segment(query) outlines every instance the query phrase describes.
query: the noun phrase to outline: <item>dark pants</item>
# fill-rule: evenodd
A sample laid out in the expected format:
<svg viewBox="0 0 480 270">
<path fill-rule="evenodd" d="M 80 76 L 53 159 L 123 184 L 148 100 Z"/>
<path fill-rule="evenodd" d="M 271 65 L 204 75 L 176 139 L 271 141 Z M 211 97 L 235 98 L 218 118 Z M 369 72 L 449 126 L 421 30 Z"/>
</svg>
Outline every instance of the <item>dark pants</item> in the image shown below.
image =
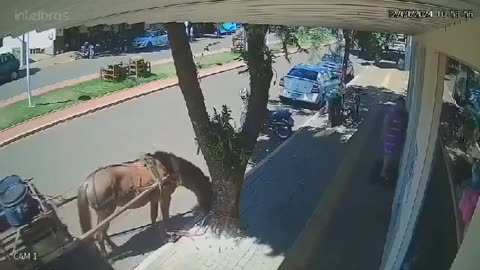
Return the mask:
<svg viewBox="0 0 480 270">
<path fill-rule="evenodd" d="M 327 104 L 328 118 L 330 126 L 333 127 L 338 125 L 340 120 L 340 114 L 341 102 L 342 102 L 340 98 L 335 98 L 333 99 L 329 99 L 327 100 Z"/>
</svg>

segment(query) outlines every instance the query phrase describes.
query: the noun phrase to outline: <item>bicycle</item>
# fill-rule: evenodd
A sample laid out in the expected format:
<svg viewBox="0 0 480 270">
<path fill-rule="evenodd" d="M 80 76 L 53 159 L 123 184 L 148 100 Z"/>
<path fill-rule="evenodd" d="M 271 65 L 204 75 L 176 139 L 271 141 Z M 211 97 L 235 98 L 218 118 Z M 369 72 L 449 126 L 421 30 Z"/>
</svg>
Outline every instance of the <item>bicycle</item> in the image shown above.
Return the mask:
<svg viewBox="0 0 480 270">
<path fill-rule="evenodd" d="M 357 127 L 361 119 L 360 118 L 360 110 L 361 98 L 362 92 L 361 94 L 361 89 L 357 88 L 354 88 L 352 92 L 348 95 L 348 99 L 344 101 L 342 114 L 344 118 L 343 121 L 344 126 L 349 127 Z"/>
</svg>

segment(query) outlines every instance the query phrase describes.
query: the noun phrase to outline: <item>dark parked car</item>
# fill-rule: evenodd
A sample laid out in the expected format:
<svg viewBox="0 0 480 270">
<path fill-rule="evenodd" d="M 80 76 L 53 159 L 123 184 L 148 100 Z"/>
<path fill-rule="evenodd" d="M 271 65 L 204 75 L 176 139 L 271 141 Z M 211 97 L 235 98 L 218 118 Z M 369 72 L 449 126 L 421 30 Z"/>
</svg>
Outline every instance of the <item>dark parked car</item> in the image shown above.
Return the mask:
<svg viewBox="0 0 480 270">
<path fill-rule="evenodd" d="M 375 63 L 378 64 L 381 60 L 385 60 L 394 62 L 397 64 L 397 68 L 401 70 L 403 70 L 405 61 L 405 44 L 403 43 L 397 43 L 390 46 L 386 46 L 382 52 L 375 55 Z"/>
<path fill-rule="evenodd" d="M 13 54 L 9 53 L 3 53 L 5 54 L 0 54 L 0 79 L 3 80 L 9 80 L 7 81 L 15 80 L 18 78 L 19 72 L 20 62 Z"/>
</svg>

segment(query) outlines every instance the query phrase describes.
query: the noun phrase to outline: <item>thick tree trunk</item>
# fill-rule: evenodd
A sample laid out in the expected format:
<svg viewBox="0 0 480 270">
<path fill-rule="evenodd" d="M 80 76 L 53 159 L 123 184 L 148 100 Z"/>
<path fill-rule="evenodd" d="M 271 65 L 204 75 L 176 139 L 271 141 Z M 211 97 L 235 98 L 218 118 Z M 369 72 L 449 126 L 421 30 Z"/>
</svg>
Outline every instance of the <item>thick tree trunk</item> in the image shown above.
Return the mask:
<svg viewBox="0 0 480 270">
<path fill-rule="evenodd" d="M 168 32 L 168 36 L 177 76 L 179 81 L 179 85 L 185 100 L 188 112 L 195 134 L 199 141 L 200 150 L 205 147 L 205 133 L 208 129 L 209 123 L 209 118 L 204 101 L 204 97 L 201 89 L 197 75 L 197 70 L 186 32 L 184 23 L 168 23 L 166 26 Z"/>
<path fill-rule="evenodd" d="M 242 135 L 244 139 L 245 148 L 250 155 L 256 144 L 258 136 L 263 126 L 266 117 L 267 107 L 269 96 L 269 91 L 273 75 L 272 66 L 272 60 L 269 49 L 266 44 L 265 39 L 268 28 L 268 25 L 246 25 L 248 45 L 247 52 L 247 61 L 250 78 L 250 85 L 251 93 L 248 102 L 247 114 L 242 129 Z"/>
<path fill-rule="evenodd" d="M 225 168 L 220 164 L 216 163 L 214 157 L 210 156 L 208 137 L 210 125 L 210 120 L 206 108 L 203 95 L 197 75 L 197 71 L 184 25 L 183 23 L 168 23 L 166 26 L 180 88 L 184 97 L 191 122 L 200 148 L 204 156 L 209 170 L 216 199 L 213 205 L 214 214 L 237 223 L 239 216 L 239 207 L 241 191 L 247 162 L 243 162 L 234 168 Z M 273 74 L 271 66 L 272 62 L 265 41 L 267 26 L 247 26 L 248 44 L 248 50 L 247 54 L 250 79 L 251 94 L 245 122 L 240 135 L 241 147 L 250 157 L 256 144 L 257 138 L 266 116 L 266 106 L 268 102 L 268 93 Z"/>
</svg>

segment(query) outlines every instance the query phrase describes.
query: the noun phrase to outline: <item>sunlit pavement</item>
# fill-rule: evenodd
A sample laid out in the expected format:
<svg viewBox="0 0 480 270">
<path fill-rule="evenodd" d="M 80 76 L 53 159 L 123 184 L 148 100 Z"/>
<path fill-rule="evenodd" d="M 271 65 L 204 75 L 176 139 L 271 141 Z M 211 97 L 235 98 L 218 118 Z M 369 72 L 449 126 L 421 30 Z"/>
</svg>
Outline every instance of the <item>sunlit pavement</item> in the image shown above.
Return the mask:
<svg viewBox="0 0 480 270">
<path fill-rule="evenodd" d="M 98 167 L 138 158 L 141 152 L 151 152 L 158 150 L 170 151 L 191 161 L 207 172 L 203 157 L 196 154 L 194 135 L 182 95 L 178 87 L 174 87 L 65 123 L 9 145 L 0 149 L 0 170 L 6 174 L 18 174 L 24 177 L 34 177 L 40 190 L 52 195 L 74 195 L 76 187 L 83 181 L 87 175 Z M 238 71 L 230 71 L 201 80 L 208 109 L 226 104 L 232 109 L 233 117 L 239 119 L 241 102 L 238 91 L 244 87 L 248 87 L 248 75 L 238 75 Z M 354 82 L 367 85 L 395 84 L 396 78 L 401 73 L 397 70 L 382 69 L 372 66 L 360 66 L 353 57 L 355 72 L 359 78 Z M 149 223 L 148 207 L 139 210 L 129 211 L 113 223 L 109 233 L 118 232 Z M 172 203 L 171 214 L 182 213 L 189 210 L 194 204 L 194 197 L 190 192 L 178 188 Z M 318 61 L 305 54 L 292 55 L 292 64 L 280 57 L 273 66 L 280 77 L 287 73 L 291 65 Z M 79 234 L 78 221 L 75 204 L 68 204 L 61 211 L 62 217 L 72 233 Z M 315 111 L 297 108 L 291 108 L 294 113 L 295 129 L 302 125 Z M 128 269 L 140 262 L 148 252 L 115 262 L 115 268 L 120 269 Z M 257 162 L 273 150 L 281 142 L 275 139 L 262 144 L 263 149 L 257 149 Z M 273 86 L 270 95 L 272 107 L 277 106 L 278 86 Z M 120 244 L 130 238 L 131 234 L 113 238 Z"/>
<path fill-rule="evenodd" d="M 94 74 L 99 72 L 101 67 L 105 66 L 114 62 L 125 62 L 134 55 L 139 55 L 149 61 L 171 58 L 171 51 L 168 49 L 159 49 L 152 52 L 142 52 L 141 50 L 122 55 L 99 57 L 95 59 L 84 59 L 41 68 L 36 68 L 34 64 L 31 68 L 31 90 L 48 86 L 56 83 L 74 79 L 83 76 Z M 192 53 L 201 53 L 207 45 L 212 44 L 208 47 L 210 51 L 217 50 L 230 47 L 232 43 L 230 35 L 219 39 L 215 38 L 201 38 L 191 43 Z M 26 92 L 27 84 L 24 71 L 20 71 L 21 75 L 19 79 L 14 81 L 0 84 L 0 101 Z M 272 42 L 276 40 L 274 37 L 270 38 Z"/>
</svg>

